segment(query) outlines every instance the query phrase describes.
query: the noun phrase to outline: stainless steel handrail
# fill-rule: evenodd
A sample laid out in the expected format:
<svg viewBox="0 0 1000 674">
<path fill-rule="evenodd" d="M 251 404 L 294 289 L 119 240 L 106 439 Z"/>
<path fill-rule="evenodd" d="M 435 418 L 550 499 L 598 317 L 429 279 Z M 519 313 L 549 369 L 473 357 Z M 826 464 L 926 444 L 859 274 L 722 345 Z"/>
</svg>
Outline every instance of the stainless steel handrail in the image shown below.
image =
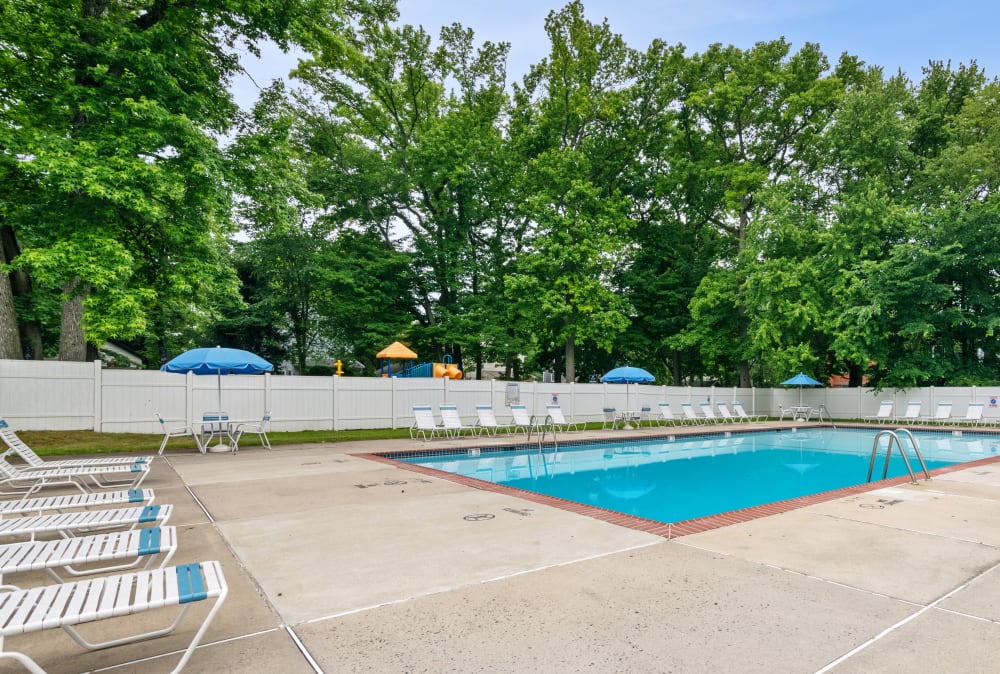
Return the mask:
<svg viewBox="0 0 1000 674">
<path fill-rule="evenodd" d="M 885 436 L 889 438 L 882 479 L 886 479 L 891 458 L 893 442 L 897 445 L 907 471 L 913 484 L 917 484 L 917 480 L 912 469 L 900 436 L 901 433 L 906 434 L 909 438 L 915 454 L 918 459 L 926 479 L 931 479 L 919 448 L 919 444 L 916 438 L 910 430 L 905 428 L 899 428 L 895 431 L 885 429 L 876 434 L 873 445 L 866 482 L 871 482 L 872 475 L 881 436 Z"/>
</svg>

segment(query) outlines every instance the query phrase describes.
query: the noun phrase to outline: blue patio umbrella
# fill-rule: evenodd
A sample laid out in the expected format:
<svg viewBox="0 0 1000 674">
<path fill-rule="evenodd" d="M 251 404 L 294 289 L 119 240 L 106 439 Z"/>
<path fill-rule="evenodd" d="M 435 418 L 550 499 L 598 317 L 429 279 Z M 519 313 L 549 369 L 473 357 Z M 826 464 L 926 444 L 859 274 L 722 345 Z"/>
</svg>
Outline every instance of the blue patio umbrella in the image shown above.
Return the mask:
<svg viewBox="0 0 1000 674">
<path fill-rule="evenodd" d="M 648 383 L 654 381 L 655 377 L 650 373 L 642 368 L 630 366 L 621 366 L 611 370 L 601 377 L 601 382 L 626 384 L 626 408 L 628 404 L 629 393 L 628 384 L 635 383 Z M 630 424 L 625 427 L 630 429 Z"/>
<path fill-rule="evenodd" d="M 221 374 L 251 374 L 274 371 L 273 365 L 254 353 L 243 350 L 216 346 L 212 348 L 198 348 L 187 351 L 175 357 L 160 368 L 163 371 L 176 373 L 217 374 L 218 406 L 221 411 Z"/>
<path fill-rule="evenodd" d="M 788 386 L 798 386 L 800 394 L 799 397 L 799 403 L 801 406 L 802 400 L 802 386 L 810 386 L 823 387 L 822 383 L 801 372 L 787 380 L 783 381 L 781 385 Z"/>
</svg>

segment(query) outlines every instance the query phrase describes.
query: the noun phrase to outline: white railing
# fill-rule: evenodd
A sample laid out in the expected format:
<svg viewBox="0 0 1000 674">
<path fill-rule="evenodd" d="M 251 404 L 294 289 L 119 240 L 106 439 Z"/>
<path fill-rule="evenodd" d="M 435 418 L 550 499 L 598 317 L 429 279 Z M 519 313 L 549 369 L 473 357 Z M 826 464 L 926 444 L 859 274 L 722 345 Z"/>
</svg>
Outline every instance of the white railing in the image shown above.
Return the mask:
<svg viewBox="0 0 1000 674">
<path fill-rule="evenodd" d="M 456 403 L 464 419 L 472 424 L 476 404 L 492 404 L 501 421 L 506 417 L 507 382 L 496 380 L 457 380 L 426 378 L 384 378 L 252 375 L 187 375 L 150 371 L 102 369 L 100 361 L 84 363 L 0 360 L 0 415 L 17 430 L 94 430 L 100 432 L 159 433 L 156 412 L 171 420 L 194 422 L 206 411 L 227 411 L 232 419 L 259 419 L 268 409 L 272 414 L 272 426 L 276 431 L 404 428 L 411 425 L 413 404 Z M 517 394 L 530 413 L 542 412 L 554 399 L 560 403 L 566 416 L 576 421 L 601 421 L 604 407 L 635 410 L 667 401 L 679 409 L 680 402 L 741 402 L 749 412 L 777 416 L 779 408 L 799 403 L 799 389 L 753 389 L 610 384 L 517 382 Z M 802 404 L 825 407 L 834 420 L 874 415 L 881 400 L 893 399 L 897 414 L 901 414 L 909 401 L 920 400 L 925 417 L 933 414 L 939 401 L 953 402 L 953 415 L 964 415 L 968 402 L 986 403 L 985 419 L 1000 420 L 1000 387 L 932 387 L 905 391 L 835 388 L 801 390 Z"/>
</svg>

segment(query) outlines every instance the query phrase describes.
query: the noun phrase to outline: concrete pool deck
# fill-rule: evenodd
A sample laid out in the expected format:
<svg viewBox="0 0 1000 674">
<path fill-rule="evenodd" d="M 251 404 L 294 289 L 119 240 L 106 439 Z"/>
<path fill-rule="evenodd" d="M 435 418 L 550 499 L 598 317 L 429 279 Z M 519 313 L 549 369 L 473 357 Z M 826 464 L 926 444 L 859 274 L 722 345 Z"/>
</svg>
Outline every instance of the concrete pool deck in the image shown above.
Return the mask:
<svg viewBox="0 0 1000 674">
<path fill-rule="evenodd" d="M 469 445 L 463 440 L 361 442 L 243 449 L 236 455 L 177 451 L 155 461 L 145 486 L 157 490 L 157 503 L 173 503 L 181 545 L 173 563 L 220 559 L 231 592 L 185 672 L 610 672 L 997 672 L 996 645 L 1000 639 L 1000 459 L 934 477 L 930 482 L 886 487 L 811 504 L 798 509 L 671 539 L 506 493 L 483 489 L 362 457 L 363 453 Z M 50 672 L 168 672 L 198 625 L 193 619 L 170 637 L 87 654 L 58 630 L 7 639 L 6 648 L 26 651 Z M 608 438 L 610 430 L 560 435 Z M 27 575 L 4 580 L 29 585 L 42 579 Z M 130 623 L 151 622 L 153 612 L 129 618 Z M 24 671 L 1 660 L 2 671 Z"/>
</svg>

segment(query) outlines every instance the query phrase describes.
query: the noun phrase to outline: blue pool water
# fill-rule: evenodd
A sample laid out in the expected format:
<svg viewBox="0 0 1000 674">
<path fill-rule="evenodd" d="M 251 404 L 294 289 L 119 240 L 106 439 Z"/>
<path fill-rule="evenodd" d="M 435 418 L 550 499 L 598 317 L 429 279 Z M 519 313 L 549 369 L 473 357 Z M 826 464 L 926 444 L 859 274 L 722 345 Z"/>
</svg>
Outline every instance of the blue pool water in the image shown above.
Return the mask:
<svg viewBox="0 0 1000 674">
<path fill-rule="evenodd" d="M 696 518 L 865 483 L 876 430 L 822 428 L 647 439 L 614 444 L 602 443 L 559 446 L 559 451 L 548 449 L 464 450 L 462 454 L 411 457 L 393 456 L 398 460 L 667 523 Z M 995 435 L 923 432 L 915 434 L 928 469 L 997 455 L 1000 439 Z M 888 477 L 906 475 L 905 466 L 894 449 Z M 885 451 L 882 446 L 872 480 L 882 479 Z M 921 477 L 918 461 L 908 452 L 913 471 Z"/>
</svg>

